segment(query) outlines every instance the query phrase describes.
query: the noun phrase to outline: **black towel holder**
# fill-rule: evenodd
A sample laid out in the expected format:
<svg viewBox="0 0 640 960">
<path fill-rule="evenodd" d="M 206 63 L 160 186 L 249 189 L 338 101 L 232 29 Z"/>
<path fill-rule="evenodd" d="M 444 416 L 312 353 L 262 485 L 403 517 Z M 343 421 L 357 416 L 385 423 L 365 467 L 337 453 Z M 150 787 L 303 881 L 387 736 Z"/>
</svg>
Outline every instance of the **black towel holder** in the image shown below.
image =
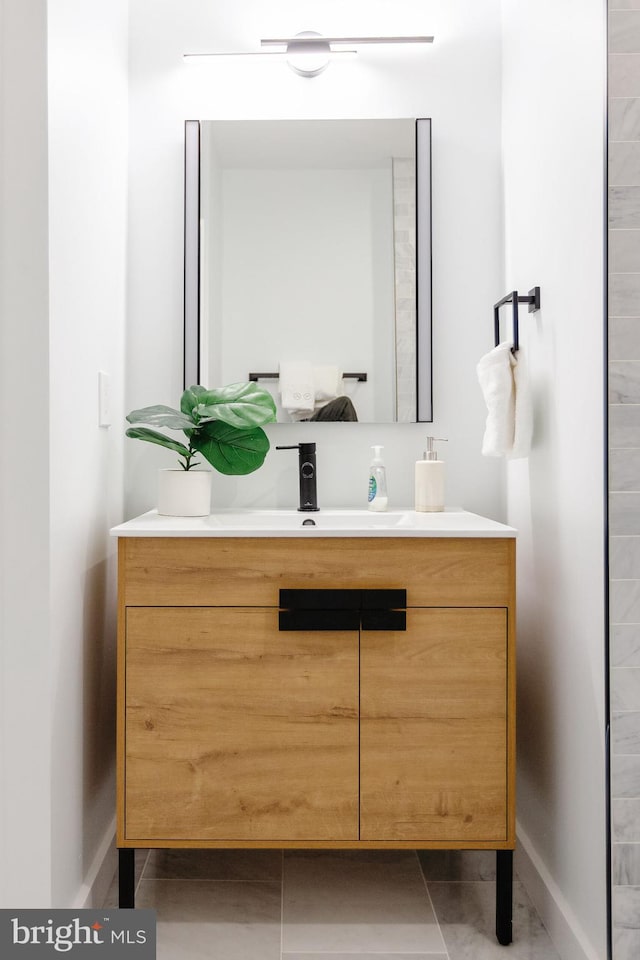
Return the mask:
<svg viewBox="0 0 640 960">
<path fill-rule="evenodd" d="M 249 381 L 257 381 L 263 379 L 279 379 L 279 373 L 275 372 L 250 372 L 248 376 Z M 367 372 L 357 372 L 355 373 L 342 373 L 342 379 L 354 379 L 360 382 L 367 382 Z"/>
<path fill-rule="evenodd" d="M 519 296 L 517 290 L 511 292 L 504 297 L 494 305 L 494 335 L 495 347 L 500 343 L 499 316 L 499 308 L 505 304 L 513 303 L 513 343 L 512 350 L 514 353 L 518 351 L 519 347 L 518 303 L 527 303 L 529 313 L 534 312 L 540 309 L 540 287 L 536 286 L 529 291 L 527 296 Z"/>
</svg>

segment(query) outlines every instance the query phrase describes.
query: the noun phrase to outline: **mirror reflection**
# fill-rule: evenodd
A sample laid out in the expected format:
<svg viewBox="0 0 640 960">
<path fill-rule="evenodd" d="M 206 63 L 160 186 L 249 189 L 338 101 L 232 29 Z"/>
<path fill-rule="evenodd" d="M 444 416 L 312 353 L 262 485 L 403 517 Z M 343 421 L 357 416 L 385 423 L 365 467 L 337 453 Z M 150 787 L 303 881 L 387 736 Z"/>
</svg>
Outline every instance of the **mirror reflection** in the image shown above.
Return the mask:
<svg viewBox="0 0 640 960">
<path fill-rule="evenodd" d="M 192 298 L 197 358 L 197 382 L 217 385 L 256 378 L 276 399 L 278 421 L 329 420 L 380 422 L 431 420 L 430 241 L 430 121 L 382 120 L 203 121 L 187 123 L 187 232 L 190 194 L 189 173 L 199 174 L 198 190 L 191 184 L 192 200 L 198 202 L 198 226 L 191 231 L 198 272 L 189 267 L 190 235 L 185 235 L 186 279 L 197 277 L 198 296 Z M 186 361 L 194 349 L 186 339 Z M 185 310 L 191 302 L 185 289 Z M 189 316 L 184 318 L 188 338 Z"/>
</svg>

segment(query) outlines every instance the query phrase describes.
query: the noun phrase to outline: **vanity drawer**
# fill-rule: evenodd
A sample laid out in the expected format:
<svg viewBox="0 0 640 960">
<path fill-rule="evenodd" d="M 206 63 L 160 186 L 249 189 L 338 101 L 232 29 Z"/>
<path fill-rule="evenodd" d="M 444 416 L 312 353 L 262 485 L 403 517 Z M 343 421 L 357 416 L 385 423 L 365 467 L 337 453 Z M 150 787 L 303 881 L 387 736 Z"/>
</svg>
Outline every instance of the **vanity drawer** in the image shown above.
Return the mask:
<svg viewBox="0 0 640 960">
<path fill-rule="evenodd" d="M 312 541 L 300 538 L 168 538 L 122 537 L 119 541 L 120 598 L 122 606 L 278 606 L 280 589 L 335 589 L 337 582 L 342 589 L 407 589 L 407 606 L 506 606 L 513 601 L 515 540 L 507 538 L 320 538 Z"/>
</svg>

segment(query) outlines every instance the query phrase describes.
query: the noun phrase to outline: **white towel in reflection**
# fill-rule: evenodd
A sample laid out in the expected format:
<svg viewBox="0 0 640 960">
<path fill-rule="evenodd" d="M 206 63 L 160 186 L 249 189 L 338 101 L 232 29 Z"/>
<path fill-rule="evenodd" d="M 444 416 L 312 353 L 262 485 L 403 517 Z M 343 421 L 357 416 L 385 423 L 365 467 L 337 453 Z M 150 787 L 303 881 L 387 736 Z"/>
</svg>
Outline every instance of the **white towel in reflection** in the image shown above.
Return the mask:
<svg viewBox="0 0 640 960">
<path fill-rule="evenodd" d="M 516 358 L 512 352 L 512 344 L 506 342 L 500 344 L 483 357 L 477 365 L 478 377 L 488 411 L 481 453 L 486 456 L 504 456 L 511 459 L 527 457 L 530 450 L 532 430 L 532 407 L 529 383 L 526 369 L 522 358 Z"/>
<path fill-rule="evenodd" d="M 279 365 L 279 385 L 282 407 L 293 416 L 302 413 L 311 413 L 314 409 L 314 389 L 313 372 L 311 363 L 304 361 L 281 361 Z"/>
<path fill-rule="evenodd" d="M 328 402 L 343 394 L 342 372 L 336 365 L 313 365 L 314 394 L 315 408 L 317 409 L 323 406 Z"/>
</svg>

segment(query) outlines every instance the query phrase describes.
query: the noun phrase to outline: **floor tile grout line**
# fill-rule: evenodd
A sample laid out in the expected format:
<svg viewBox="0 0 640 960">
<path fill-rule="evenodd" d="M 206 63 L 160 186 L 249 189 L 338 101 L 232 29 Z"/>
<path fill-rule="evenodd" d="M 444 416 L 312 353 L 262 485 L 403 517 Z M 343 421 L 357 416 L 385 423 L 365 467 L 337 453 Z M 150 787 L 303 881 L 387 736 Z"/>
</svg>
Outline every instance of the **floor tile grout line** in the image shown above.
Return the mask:
<svg viewBox="0 0 640 960">
<path fill-rule="evenodd" d="M 138 884 L 144 879 L 145 881 L 164 882 L 207 883 L 269 884 L 274 885 L 280 883 L 283 890 L 283 882 L 276 878 L 268 879 L 254 879 L 249 877 L 234 879 L 220 879 L 205 877 L 165 877 L 141 876 Z M 495 883 L 495 878 L 479 879 L 475 880 L 462 878 L 447 879 L 435 877 L 428 880 L 421 874 L 424 883 L 455 884 L 474 884 Z M 615 756 L 640 756 L 639 754 L 620 754 Z M 636 796 L 627 798 L 617 798 L 620 799 L 640 799 Z"/>
<path fill-rule="evenodd" d="M 220 879 L 201 877 L 194 878 L 192 877 L 152 877 L 148 876 L 143 878 L 147 881 L 151 880 L 155 882 L 174 882 L 197 883 L 227 883 L 266 884 L 277 885 L 280 881 L 276 878 L 268 880 L 264 880 L 248 878 L 234 879 Z"/>
<path fill-rule="evenodd" d="M 140 875 L 135 886 L 134 895 L 134 904 L 136 899 L 140 886 L 144 878 L 145 871 L 150 857 L 151 850 L 149 849 L 146 854 Z"/>
<path fill-rule="evenodd" d="M 420 858 L 417 851 L 413 851 L 418 865 L 419 872 L 423 882 L 427 899 L 431 907 L 434 917 L 445 951 L 446 957 L 451 960 L 450 955 L 443 933 L 440 923 L 429 889 Z"/>
<path fill-rule="evenodd" d="M 280 931 L 280 960 L 283 960 L 284 946 L 284 879 L 285 863 L 284 848 L 281 851 L 281 882 L 280 886 L 281 892 Z"/>
</svg>

